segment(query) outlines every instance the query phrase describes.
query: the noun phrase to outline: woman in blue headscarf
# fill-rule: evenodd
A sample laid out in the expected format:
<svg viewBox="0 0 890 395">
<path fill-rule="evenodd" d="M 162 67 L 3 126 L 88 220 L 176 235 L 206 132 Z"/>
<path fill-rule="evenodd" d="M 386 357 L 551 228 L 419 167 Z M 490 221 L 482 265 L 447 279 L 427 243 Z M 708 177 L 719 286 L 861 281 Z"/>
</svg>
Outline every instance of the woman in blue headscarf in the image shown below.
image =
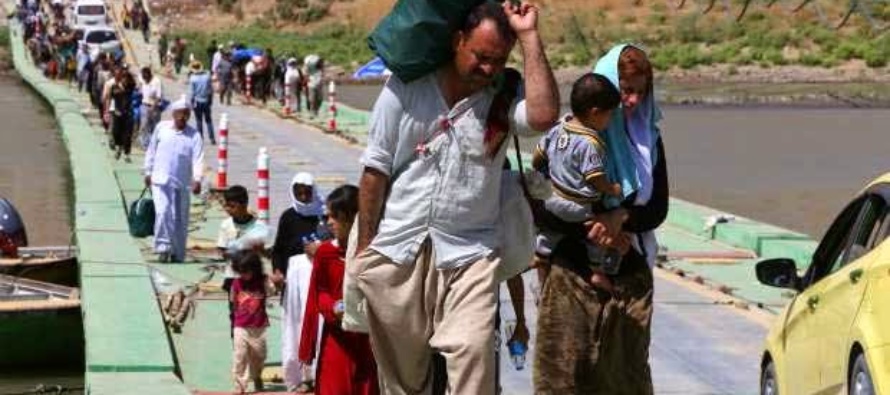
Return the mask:
<svg viewBox="0 0 890 395">
<path fill-rule="evenodd" d="M 668 207 L 668 184 L 664 150 L 657 124 L 661 116 L 654 99 L 652 67 L 644 51 L 633 45 L 617 45 L 599 60 L 593 72 L 605 75 L 621 91 L 621 109 L 615 112 L 604 135 L 611 160 L 610 179 L 620 182 L 624 198 L 620 208 L 598 216 L 586 227 L 560 224 L 560 229 L 566 236 L 553 251 L 551 267 L 543 288 L 539 310 L 534 380 L 535 394 L 653 394 L 651 374 L 648 362 L 653 290 L 652 266 L 658 251 L 654 231 L 665 219 Z M 619 273 L 604 283 L 593 284 L 584 245 L 585 239 L 600 244 L 625 247 L 628 252 L 623 256 Z"/>
</svg>

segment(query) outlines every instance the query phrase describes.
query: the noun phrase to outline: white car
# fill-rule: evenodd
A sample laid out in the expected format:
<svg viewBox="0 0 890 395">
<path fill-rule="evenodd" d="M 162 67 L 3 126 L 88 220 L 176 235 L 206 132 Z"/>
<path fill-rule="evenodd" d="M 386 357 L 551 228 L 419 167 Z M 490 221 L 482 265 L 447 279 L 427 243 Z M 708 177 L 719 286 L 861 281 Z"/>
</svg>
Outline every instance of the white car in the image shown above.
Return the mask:
<svg viewBox="0 0 890 395">
<path fill-rule="evenodd" d="M 107 26 L 110 21 L 108 14 L 108 10 L 103 0 L 77 0 L 74 5 L 71 13 L 74 25 L 103 26 Z"/>
<path fill-rule="evenodd" d="M 89 54 L 94 60 L 101 53 L 111 53 L 117 55 L 122 52 L 122 46 L 116 31 L 112 28 L 105 26 L 99 27 L 85 27 L 83 31 L 83 37 L 81 42 L 85 43 Z"/>
</svg>

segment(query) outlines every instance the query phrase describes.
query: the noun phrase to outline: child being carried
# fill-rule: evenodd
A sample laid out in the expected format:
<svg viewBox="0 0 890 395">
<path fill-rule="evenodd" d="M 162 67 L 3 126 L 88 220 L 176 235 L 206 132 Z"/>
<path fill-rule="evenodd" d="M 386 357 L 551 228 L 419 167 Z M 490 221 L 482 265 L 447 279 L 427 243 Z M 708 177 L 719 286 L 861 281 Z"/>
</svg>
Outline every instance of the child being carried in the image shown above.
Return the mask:
<svg viewBox="0 0 890 395">
<path fill-rule="evenodd" d="M 594 214 L 618 207 L 622 197 L 621 186 L 609 179 L 609 164 L 607 148 L 601 134 L 609 123 L 612 113 L 620 104 L 620 93 L 606 77 L 599 74 L 587 73 L 575 81 L 571 94 L 571 115 L 566 115 L 559 124 L 553 127 L 539 143 L 533 157 L 532 166 L 552 181 L 554 194 L 545 201 L 545 209 L 566 222 L 584 222 L 592 218 Z M 617 274 L 622 254 L 615 248 L 601 247 L 588 242 L 587 247 L 588 260 L 594 272 L 593 283 L 604 274 Z M 542 227 L 537 237 L 535 251 L 537 260 L 549 261 L 553 249 L 564 235 Z"/>
</svg>

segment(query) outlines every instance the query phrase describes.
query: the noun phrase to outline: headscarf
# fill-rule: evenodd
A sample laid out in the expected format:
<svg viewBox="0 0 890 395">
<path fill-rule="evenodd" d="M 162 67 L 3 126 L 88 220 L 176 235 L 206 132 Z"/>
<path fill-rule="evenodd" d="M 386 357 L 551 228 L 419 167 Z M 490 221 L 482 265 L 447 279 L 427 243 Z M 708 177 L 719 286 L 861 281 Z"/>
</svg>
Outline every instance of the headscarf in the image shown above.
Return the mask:
<svg viewBox="0 0 890 395">
<path fill-rule="evenodd" d="M 291 194 L 292 206 L 298 214 L 308 217 L 313 216 L 318 217 L 323 215 L 325 209 L 324 200 L 314 183 L 312 175 L 306 172 L 298 172 L 293 178 L 291 184 Z M 309 186 L 313 188 L 313 197 L 311 202 L 307 203 L 300 202 L 293 193 L 294 186 L 298 184 Z"/>
<path fill-rule="evenodd" d="M 655 100 L 651 84 L 644 100 L 638 104 L 629 119 L 625 119 L 624 110 L 615 111 L 604 134 L 604 139 L 608 148 L 614 174 L 609 174 L 610 178 L 620 183 L 625 198 L 636 192 L 635 205 L 645 205 L 653 194 L 653 171 L 658 159 L 657 144 L 660 137 L 657 123 L 663 118 Z M 642 50 L 638 45 L 621 44 L 615 46 L 597 62 L 593 72 L 606 76 L 620 91 L 618 64 L 621 53 L 626 47 L 633 47 Z"/>
</svg>

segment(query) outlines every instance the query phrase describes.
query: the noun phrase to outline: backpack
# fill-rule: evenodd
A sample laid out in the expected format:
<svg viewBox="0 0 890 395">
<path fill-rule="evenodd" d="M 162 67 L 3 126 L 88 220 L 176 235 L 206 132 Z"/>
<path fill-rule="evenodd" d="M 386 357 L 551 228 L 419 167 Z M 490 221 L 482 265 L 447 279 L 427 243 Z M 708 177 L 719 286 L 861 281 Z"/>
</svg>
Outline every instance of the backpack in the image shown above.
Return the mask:
<svg viewBox="0 0 890 395">
<path fill-rule="evenodd" d="M 149 188 L 144 188 L 138 199 L 131 203 L 128 214 L 128 223 L 131 236 L 139 238 L 145 237 L 153 235 L 156 214 L 153 199 L 144 197 Z"/>
</svg>

